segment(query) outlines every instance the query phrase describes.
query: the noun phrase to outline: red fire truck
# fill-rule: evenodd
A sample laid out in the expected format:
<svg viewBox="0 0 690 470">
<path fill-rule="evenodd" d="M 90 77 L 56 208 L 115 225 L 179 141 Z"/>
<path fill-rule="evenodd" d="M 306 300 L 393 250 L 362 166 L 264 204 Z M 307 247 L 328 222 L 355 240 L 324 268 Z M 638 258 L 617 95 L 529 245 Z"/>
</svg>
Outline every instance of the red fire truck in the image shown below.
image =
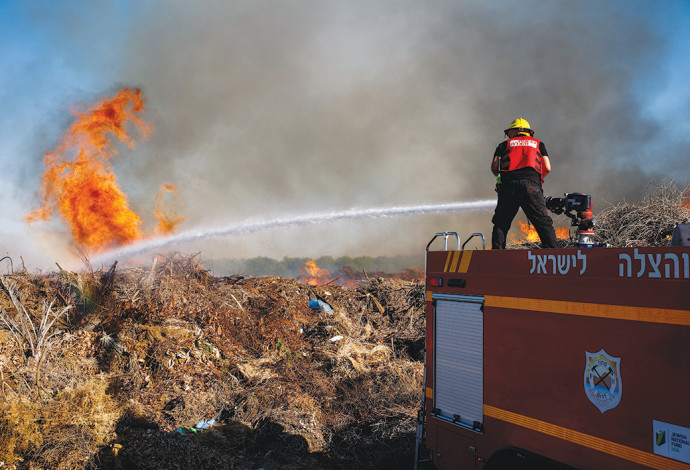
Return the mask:
<svg viewBox="0 0 690 470">
<path fill-rule="evenodd" d="M 416 468 L 432 465 L 440 470 L 467 469 L 690 469 L 690 246 L 494 250 L 464 249 L 469 239 L 461 246 L 456 232 L 438 233 L 426 248 L 426 351 L 424 396 L 419 425 Z M 448 240 L 456 246 L 448 250 Z"/>
</svg>

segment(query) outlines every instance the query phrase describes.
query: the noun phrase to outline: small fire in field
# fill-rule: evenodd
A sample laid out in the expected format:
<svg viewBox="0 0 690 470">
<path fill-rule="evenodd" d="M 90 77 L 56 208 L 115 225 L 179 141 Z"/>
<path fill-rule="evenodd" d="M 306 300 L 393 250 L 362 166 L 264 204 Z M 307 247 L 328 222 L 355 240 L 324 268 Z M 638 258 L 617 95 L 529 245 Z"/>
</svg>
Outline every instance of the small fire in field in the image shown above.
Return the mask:
<svg viewBox="0 0 690 470">
<path fill-rule="evenodd" d="M 378 272 L 367 273 L 366 271 L 359 271 L 346 266 L 340 267 L 337 273 L 333 275 L 326 269 L 319 267 L 315 260 L 308 260 L 300 270 L 300 279 L 304 282 L 311 285 L 316 285 L 335 284 L 346 287 L 356 287 L 361 280 L 369 278 L 380 278 L 397 279 L 416 282 L 424 278 L 424 272 L 415 268 L 408 268 L 401 272 L 396 273 Z"/>
<path fill-rule="evenodd" d="M 315 260 L 310 260 L 305 263 L 304 267 L 300 268 L 301 274 L 301 280 L 306 283 L 310 285 L 322 285 L 331 282 L 330 275 L 329 271 L 318 266 Z"/>
<path fill-rule="evenodd" d="M 421 279 L 424 279 L 425 275 L 423 271 L 415 268 L 408 268 L 402 273 L 393 278 L 398 279 L 409 281 L 417 281 Z"/>
<path fill-rule="evenodd" d="M 186 219 L 177 213 L 176 206 L 180 204 L 177 200 L 178 192 L 177 188 L 171 184 L 166 184 L 161 186 L 160 192 L 156 195 L 155 202 L 155 214 L 157 221 L 156 233 L 163 235 L 169 235 L 173 233 L 178 225 Z M 166 195 L 171 198 L 173 203 L 165 204 Z"/>
<path fill-rule="evenodd" d="M 520 228 L 520 234 L 510 234 L 510 237 L 513 242 L 517 244 L 526 243 L 539 243 L 540 239 L 536 229 L 531 224 L 520 221 L 517 221 L 518 225 Z M 555 227 L 556 237 L 559 239 L 566 239 L 570 238 L 569 228 L 565 227 Z"/>
<path fill-rule="evenodd" d="M 140 90 L 125 88 L 112 97 L 107 97 L 92 105 L 72 111 L 75 119 L 56 147 L 44 155 L 45 172 L 42 177 L 40 196 L 42 205 L 27 215 L 26 221 L 48 220 L 56 211 L 67 224 L 75 240 L 88 249 L 97 251 L 128 244 L 143 238 L 140 216 L 131 209 L 128 199 L 118 182 L 109 161 L 118 151 L 115 145 L 120 142 L 132 150 L 136 144 L 131 132 L 133 127 L 142 139 L 147 139 L 153 127 L 143 118 L 145 98 Z M 173 185 L 165 185 L 156 200 L 156 215 L 158 219 L 158 233 L 170 234 L 183 218 L 165 209 L 163 203 L 164 193 L 178 194 Z"/>
</svg>

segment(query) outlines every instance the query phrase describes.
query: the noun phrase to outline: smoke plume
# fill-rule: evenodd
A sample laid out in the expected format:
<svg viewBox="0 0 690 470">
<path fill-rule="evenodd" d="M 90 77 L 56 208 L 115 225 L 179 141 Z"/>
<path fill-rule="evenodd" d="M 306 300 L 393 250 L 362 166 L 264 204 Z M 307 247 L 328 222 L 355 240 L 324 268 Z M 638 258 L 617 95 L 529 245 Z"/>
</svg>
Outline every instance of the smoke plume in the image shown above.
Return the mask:
<svg viewBox="0 0 690 470">
<path fill-rule="evenodd" d="M 640 196 L 649 181 L 667 176 L 688 180 L 689 170 L 676 151 L 688 142 L 662 142 L 663 126 L 644 111 L 647 103 L 640 87 L 661 70 L 666 44 L 653 25 L 654 7 L 647 2 L 547 2 L 528 0 L 518 4 L 448 0 L 379 2 L 359 0 L 343 2 L 311 1 L 173 1 L 133 3 L 123 11 L 109 9 L 124 25 L 107 57 L 114 62 L 112 83 L 138 87 L 144 92 L 155 130 L 147 142 L 113 163 L 121 185 L 142 217 L 154 213 L 152 189 L 163 181 L 175 184 L 187 218 L 179 230 L 238 223 L 251 218 L 368 207 L 442 203 L 493 198 L 494 179 L 488 168 L 494 148 L 503 138 L 503 130 L 517 116 L 526 118 L 546 145 L 554 168 L 544 187 L 547 196 L 577 191 L 593 195 L 596 209 L 607 203 Z M 490 232 L 490 211 L 477 215 L 450 214 L 350 221 L 263 234 L 183 248 L 202 250 L 209 256 L 392 254 L 419 251 L 436 231 Z M 86 53 L 95 54 L 99 47 L 88 40 L 94 26 L 74 18 L 59 25 Z M 668 153 L 668 160 L 653 160 Z"/>
</svg>

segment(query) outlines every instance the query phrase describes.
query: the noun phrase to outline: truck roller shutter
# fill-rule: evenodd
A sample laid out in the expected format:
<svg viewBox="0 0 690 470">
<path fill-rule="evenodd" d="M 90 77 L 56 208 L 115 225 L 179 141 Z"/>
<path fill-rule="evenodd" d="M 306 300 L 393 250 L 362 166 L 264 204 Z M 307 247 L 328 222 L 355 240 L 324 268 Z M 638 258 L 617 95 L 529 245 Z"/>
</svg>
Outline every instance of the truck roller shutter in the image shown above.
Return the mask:
<svg viewBox="0 0 690 470">
<path fill-rule="evenodd" d="M 476 430 L 482 429 L 483 416 L 483 297 L 475 296 L 460 296 L 435 294 L 433 298 L 435 305 L 435 330 L 434 334 L 435 350 L 435 369 L 434 406 L 436 415 Z"/>
</svg>

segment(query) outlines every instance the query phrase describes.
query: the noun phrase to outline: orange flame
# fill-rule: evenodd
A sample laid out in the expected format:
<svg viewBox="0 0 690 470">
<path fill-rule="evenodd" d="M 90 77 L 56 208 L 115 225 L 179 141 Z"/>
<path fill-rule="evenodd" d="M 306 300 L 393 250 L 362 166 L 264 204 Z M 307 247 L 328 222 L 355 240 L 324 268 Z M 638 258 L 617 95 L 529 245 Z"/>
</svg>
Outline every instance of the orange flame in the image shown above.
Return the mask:
<svg viewBox="0 0 690 470">
<path fill-rule="evenodd" d="M 531 224 L 520 221 L 517 221 L 521 231 L 520 235 L 511 234 L 510 236 L 514 243 L 536 243 L 540 242 L 540 238 L 535 228 Z M 566 239 L 570 237 L 569 227 L 555 227 L 556 237 L 559 239 Z"/>
<path fill-rule="evenodd" d="M 570 229 L 567 227 L 555 227 L 555 231 L 557 239 L 566 239 L 570 238 Z"/>
<path fill-rule="evenodd" d="M 330 273 L 325 269 L 318 267 L 317 263 L 313 259 L 306 262 L 304 267 L 300 268 L 302 281 L 310 285 L 320 285 L 331 282 Z"/>
<path fill-rule="evenodd" d="M 171 184 L 161 185 L 161 189 L 155 199 L 155 214 L 157 221 L 156 233 L 163 235 L 168 235 L 174 232 L 175 228 L 183 221 L 185 220 L 185 217 L 178 215 L 174 207 L 169 207 L 164 204 L 164 198 L 166 193 L 170 193 L 176 198 L 178 194 L 177 188 Z M 177 199 L 175 199 L 174 203 L 177 203 Z"/>
<path fill-rule="evenodd" d="M 424 278 L 424 272 L 418 269 L 414 268 L 407 268 L 404 272 L 393 277 L 395 279 L 399 279 L 409 281 L 416 281 Z"/>
<path fill-rule="evenodd" d="M 54 150 L 45 153 L 44 160 L 45 169 L 41 185 L 41 206 L 28 214 L 25 221 L 48 220 L 57 209 L 61 217 L 68 225 L 75 240 L 89 249 L 100 250 L 131 243 L 142 238 L 141 219 L 129 206 L 128 200 L 117 181 L 109 161 L 118 152 L 115 143 L 121 143 L 132 149 L 135 143 L 130 131 L 132 125 L 143 139 L 147 138 L 151 131 L 151 125 L 141 117 L 145 112 L 144 105 L 145 100 L 140 90 L 124 88 L 113 97 L 105 98 L 90 106 L 71 111 L 76 119 Z M 183 218 L 165 211 L 162 205 L 163 197 L 162 193 L 156 200 L 156 215 L 159 221 L 159 233 L 170 233 Z M 176 195 L 176 189 L 169 185 L 163 187 L 163 192 L 169 191 Z"/>
</svg>

